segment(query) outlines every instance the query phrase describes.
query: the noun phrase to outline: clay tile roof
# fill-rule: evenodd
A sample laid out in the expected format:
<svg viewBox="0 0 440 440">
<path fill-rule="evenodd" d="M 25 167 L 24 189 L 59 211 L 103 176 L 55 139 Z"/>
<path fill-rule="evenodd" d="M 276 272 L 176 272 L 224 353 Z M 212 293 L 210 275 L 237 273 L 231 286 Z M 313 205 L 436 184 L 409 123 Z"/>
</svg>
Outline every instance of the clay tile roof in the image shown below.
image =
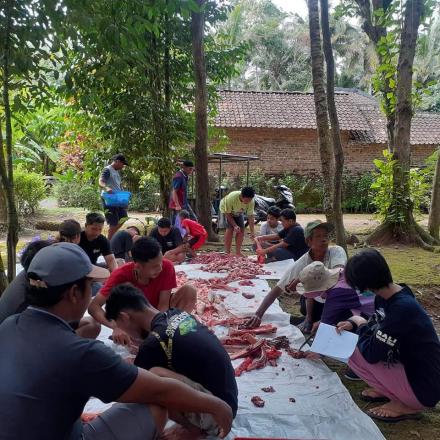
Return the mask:
<svg viewBox="0 0 440 440">
<path fill-rule="evenodd" d="M 301 92 L 268 92 L 219 90 L 218 113 L 215 120 L 215 126 L 222 128 L 295 128 L 316 129 L 316 123 L 313 94 Z M 348 91 L 350 92 L 336 92 L 335 98 L 341 130 L 350 131 L 351 138 L 363 143 L 387 143 L 385 118 L 379 108 L 376 100 L 372 97 L 363 93 Z M 419 113 L 414 117 L 412 125 L 411 144 L 440 144 L 440 113 Z"/>
</svg>

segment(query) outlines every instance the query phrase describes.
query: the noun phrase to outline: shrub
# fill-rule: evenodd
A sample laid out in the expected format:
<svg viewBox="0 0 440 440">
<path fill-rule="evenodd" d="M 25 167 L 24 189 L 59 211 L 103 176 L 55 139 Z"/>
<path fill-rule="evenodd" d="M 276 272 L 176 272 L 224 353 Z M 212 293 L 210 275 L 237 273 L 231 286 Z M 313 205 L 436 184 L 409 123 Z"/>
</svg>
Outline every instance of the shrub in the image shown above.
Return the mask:
<svg viewBox="0 0 440 440">
<path fill-rule="evenodd" d="M 357 175 L 349 173 L 343 174 L 343 190 L 342 205 L 344 212 L 367 213 L 371 212 L 375 210 L 374 201 L 374 195 L 371 186 L 374 180 L 373 174 L 369 172 Z"/>
<path fill-rule="evenodd" d="M 83 208 L 90 211 L 102 210 L 102 205 L 99 188 L 96 186 L 83 182 L 76 178 L 72 179 L 62 179 L 57 181 L 53 187 L 53 194 L 57 201 L 59 207 L 76 207 Z"/>
<path fill-rule="evenodd" d="M 161 200 L 160 197 L 160 188 L 159 181 L 155 176 L 147 175 L 140 178 L 138 189 L 132 191 L 133 194 L 130 203 L 130 209 L 143 212 L 153 211 L 157 211 L 159 208 Z"/>
<path fill-rule="evenodd" d="M 389 210 L 393 200 L 393 169 L 396 163 L 393 159 L 392 153 L 387 150 L 383 151 L 384 160 L 374 160 L 374 163 L 378 170 L 374 175 L 374 181 L 371 186 L 374 192 L 374 203 L 376 207 L 378 217 L 383 220 L 389 215 Z M 429 184 L 426 182 L 424 173 L 418 169 L 410 169 L 410 201 L 413 207 L 413 212 L 416 214 L 420 213 L 422 207 L 429 203 Z"/>
<path fill-rule="evenodd" d="M 27 171 L 19 167 L 14 170 L 14 186 L 17 209 L 18 213 L 22 215 L 34 213 L 39 206 L 39 202 L 46 197 L 45 185 L 42 176 L 36 173 Z"/>
</svg>

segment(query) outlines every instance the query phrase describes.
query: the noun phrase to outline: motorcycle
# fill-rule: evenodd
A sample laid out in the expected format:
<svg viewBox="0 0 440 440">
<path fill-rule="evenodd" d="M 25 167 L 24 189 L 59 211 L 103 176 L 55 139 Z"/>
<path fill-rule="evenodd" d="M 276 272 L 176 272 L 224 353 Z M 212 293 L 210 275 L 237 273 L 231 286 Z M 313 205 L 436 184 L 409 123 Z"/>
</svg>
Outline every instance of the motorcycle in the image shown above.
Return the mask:
<svg viewBox="0 0 440 440">
<path fill-rule="evenodd" d="M 255 195 L 255 225 L 262 221 L 267 221 L 267 213 L 268 209 L 272 206 L 277 206 L 282 210 L 287 208 L 295 210 L 295 207 L 293 201 L 293 195 L 289 188 L 285 185 L 278 185 L 274 187 L 279 193 L 278 199 L 271 198 L 259 195 Z M 246 223 L 247 226 L 247 220 Z"/>
</svg>

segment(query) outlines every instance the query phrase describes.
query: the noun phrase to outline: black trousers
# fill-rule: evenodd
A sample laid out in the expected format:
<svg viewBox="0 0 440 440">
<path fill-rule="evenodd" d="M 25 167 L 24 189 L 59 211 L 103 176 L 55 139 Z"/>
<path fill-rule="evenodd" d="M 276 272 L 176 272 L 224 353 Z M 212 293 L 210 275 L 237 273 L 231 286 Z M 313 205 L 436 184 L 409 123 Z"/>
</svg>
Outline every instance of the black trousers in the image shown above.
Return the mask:
<svg viewBox="0 0 440 440">
<path fill-rule="evenodd" d="M 312 314 L 312 321 L 313 323 L 319 321 L 320 321 L 322 314 L 324 306 L 324 304 L 316 301 L 314 301 L 313 309 Z M 306 316 L 307 312 L 306 305 L 306 298 L 302 295 L 300 298 L 300 311 L 303 316 Z"/>
</svg>

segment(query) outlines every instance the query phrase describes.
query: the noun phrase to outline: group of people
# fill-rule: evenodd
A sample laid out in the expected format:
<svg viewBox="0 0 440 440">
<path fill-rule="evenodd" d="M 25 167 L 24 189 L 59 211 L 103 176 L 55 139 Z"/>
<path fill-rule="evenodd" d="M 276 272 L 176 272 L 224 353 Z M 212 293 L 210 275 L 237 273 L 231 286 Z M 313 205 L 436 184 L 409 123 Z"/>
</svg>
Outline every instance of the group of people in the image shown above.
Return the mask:
<svg viewBox="0 0 440 440">
<path fill-rule="evenodd" d="M 196 290 L 189 284 L 176 289 L 176 276 L 173 263 L 163 257 L 160 243 L 153 238 L 143 236 L 134 241 L 130 252 L 132 261 L 109 269 L 92 264 L 90 257 L 80 245 L 80 238 L 60 235 L 60 241 L 35 241 L 28 246 L 21 258 L 23 269 L 0 300 L 3 321 L 0 325 L 0 345 L 2 349 L 0 360 L 0 418 L 2 422 L 2 435 L 6 438 L 47 439 L 156 439 L 170 418 L 185 427 L 196 436 L 203 432 L 224 437 L 229 431 L 238 406 L 238 394 L 234 371 L 227 353 L 218 339 L 191 315 L 196 303 Z M 102 324 L 111 328 L 113 342 L 125 345 L 135 355 L 135 359 L 123 359 L 96 339 Z M 92 420 L 82 421 L 81 417 L 85 404 L 93 396 L 105 402 L 119 402 Z M 102 283 L 98 295 L 92 298 L 92 285 Z M 16 304 L 3 314 L 3 302 Z"/>
<path fill-rule="evenodd" d="M 305 318 L 298 327 L 305 333 L 316 332 L 321 322 L 335 326 L 339 332 L 346 331 L 356 332 L 359 336 L 357 347 L 350 359 L 346 377 L 353 380 L 362 380 L 370 386 L 361 392 L 361 398 L 368 402 L 379 402 L 383 404 L 367 411 L 371 417 L 387 422 L 395 422 L 408 419 L 418 419 L 424 409 L 435 406 L 440 400 L 440 342 L 430 317 L 418 302 L 408 285 L 394 283 L 388 264 L 379 251 L 372 249 L 363 250 L 348 259 L 342 247 L 329 245 L 329 233 L 332 228 L 329 224 L 317 220 L 308 223 L 304 229 L 307 244 L 310 249 L 301 257 L 293 262 L 274 288 L 269 292 L 247 324 L 250 328 L 259 326 L 267 309 L 283 293 L 297 292 L 301 297 L 301 310 Z"/>
<path fill-rule="evenodd" d="M 182 191 L 192 168 L 188 162 L 175 177 L 172 194 L 174 221 L 163 217 L 146 237 L 134 225 L 124 230 L 114 228 L 110 241 L 102 233 L 105 217 L 96 213 L 87 214 L 84 231 L 75 219 L 61 223 L 57 240 L 40 240 L 30 243 L 21 256 L 22 270 L 0 298 L 0 415 L 2 434 L 5 438 L 42 439 L 156 439 L 170 418 L 195 434 L 227 435 L 238 409 L 238 389 L 230 359 L 218 338 L 192 315 L 196 307 L 197 291 L 191 284 L 184 284 L 178 288 L 174 264 L 184 261 L 188 252 L 193 255 L 206 239 L 206 232 L 196 220 Z M 256 253 L 270 260 L 291 259 L 287 270 L 246 323 L 248 329 L 259 326 L 271 304 L 283 293 L 300 295 L 302 322 L 295 322 L 304 333 L 316 332 L 321 322 L 360 335 L 357 347 L 349 362 L 350 378 L 363 380 L 370 386 L 361 393 L 362 400 L 383 403 L 368 411 L 371 417 L 390 422 L 419 417 L 422 411 L 440 401 L 440 342 L 431 320 L 408 286 L 396 284 L 384 257 L 374 249 L 363 250 L 348 259 L 343 248 L 330 245 L 331 225 L 316 219 L 303 227 L 298 224 L 294 210 L 271 208 L 255 242 Z M 229 193 L 220 203 L 221 221 L 225 228 L 225 248 L 230 253 L 234 234 L 237 254 L 241 254 L 246 214 L 253 237 L 254 190 L 248 187 Z M 86 421 L 81 418 L 86 402 L 93 396 L 107 402 L 117 402 L 106 411 Z M 110 327 L 112 342 L 124 345 L 133 355 L 124 359 L 97 339 L 102 326 Z M 110 170 L 101 176 L 102 183 L 113 189 L 118 177 Z M 106 212 L 107 219 L 120 215 Z M 100 266 L 97 259 L 101 256 L 105 259 Z"/>
</svg>

